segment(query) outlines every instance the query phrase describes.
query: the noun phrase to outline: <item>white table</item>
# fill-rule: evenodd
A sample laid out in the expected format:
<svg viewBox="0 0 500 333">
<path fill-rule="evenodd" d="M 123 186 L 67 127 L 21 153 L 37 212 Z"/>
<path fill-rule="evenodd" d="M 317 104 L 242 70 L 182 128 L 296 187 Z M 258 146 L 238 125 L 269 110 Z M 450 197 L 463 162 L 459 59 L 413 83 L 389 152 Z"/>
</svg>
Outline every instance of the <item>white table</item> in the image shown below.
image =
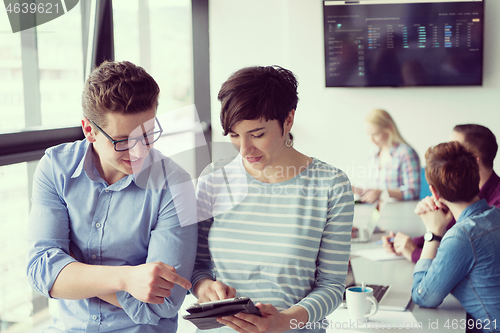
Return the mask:
<svg viewBox="0 0 500 333">
<path fill-rule="evenodd" d="M 328 326 L 327 332 L 350 332 L 401 331 L 430 332 L 434 333 L 443 331 L 452 333 L 465 332 L 460 329 L 460 322 L 466 320 L 466 313 L 464 309 L 455 297 L 448 295 L 440 306 L 436 308 L 422 308 L 412 302 L 409 307 L 406 313 L 400 313 L 389 311 L 380 311 L 373 317 L 373 322 L 396 322 L 403 328 L 399 329 L 392 324 L 384 326 L 382 325 L 371 325 L 372 329 L 365 328 L 361 325 L 341 325 L 333 323 Z M 373 284 L 392 285 L 398 290 L 406 290 L 411 291 L 414 263 L 404 260 L 372 261 L 362 257 L 354 257 L 350 258 L 357 284 L 364 280 L 367 284 Z M 378 249 L 382 246 L 375 244 L 375 241 L 380 239 L 383 234 L 374 234 L 372 242 L 363 244 L 352 244 L 351 253 L 363 249 Z M 346 309 L 338 309 L 339 313 L 335 313 L 327 317 L 327 319 L 335 319 L 344 318 L 343 322 L 349 323 L 349 317 Z M 405 322 L 410 318 L 415 319 L 417 323 L 421 323 L 421 327 Z M 444 326 L 448 323 L 448 327 Z"/>
</svg>

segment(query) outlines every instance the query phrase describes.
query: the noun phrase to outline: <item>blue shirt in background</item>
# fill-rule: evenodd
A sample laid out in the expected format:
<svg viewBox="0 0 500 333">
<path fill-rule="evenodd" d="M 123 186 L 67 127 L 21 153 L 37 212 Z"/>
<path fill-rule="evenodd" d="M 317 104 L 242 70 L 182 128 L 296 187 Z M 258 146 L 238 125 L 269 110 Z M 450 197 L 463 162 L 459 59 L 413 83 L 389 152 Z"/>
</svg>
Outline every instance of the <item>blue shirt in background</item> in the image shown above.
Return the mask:
<svg viewBox="0 0 500 333">
<path fill-rule="evenodd" d="M 110 186 L 100 176 L 93 162 L 92 144 L 84 140 L 49 148 L 41 159 L 34 176 L 32 206 L 28 234 L 29 247 L 27 272 L 29 281 L 35 291 L 49 298 L 49 293 L 60 271 L 67 265 L 75 260 L 70 253 L 80 262 L 91 265 L 130 266 L 159 261 L 174 267 L 179 275 L 190 280 L 194 263 L 197 243 L 196 205 L 194 191 L 189 175 L 179 166 L 153 149 L 148 155 L 149 159 L 139 174 L 126 176 Z M 58 300 L 59 308 L 54 318 L 54 324 L 44 332 L 73 332 L 77 331 L 94 332 L 177 332 L 177 314 L 187 291 L 176 284 L 170 296 L 161 304 L 142 303 L 125 291 L 117 292 L 117 298 L 123 309 L 96 298 L 77 300 Z"/>
<path fill-rule="evenodd" d="M 412 296 L 415 303 L 424 307 L 437 307 L 450 292 L 454 295 L 477 324 L 475 326 L 485 332 L 500 332 L 500 209 L 488 206 L 487 202 L 483 199 L 467 207 L 462 213 L 453 227 L 447 231 L 441 242 L 436 256 L 433 260 L 427 259 L 420 259 L 415 266 L 413 280 Z"/>
</svg>

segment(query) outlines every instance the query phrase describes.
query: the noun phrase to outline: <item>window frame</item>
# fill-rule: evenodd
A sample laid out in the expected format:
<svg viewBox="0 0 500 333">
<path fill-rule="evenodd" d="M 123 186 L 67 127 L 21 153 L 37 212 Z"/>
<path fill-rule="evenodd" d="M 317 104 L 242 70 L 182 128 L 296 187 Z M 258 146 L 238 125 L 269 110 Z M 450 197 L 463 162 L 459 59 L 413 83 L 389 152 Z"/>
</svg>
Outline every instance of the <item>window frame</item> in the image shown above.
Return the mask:
<svg viewBox="0 0 500 333">
<path fill-rule="evenodd" d="M 23 162 L 35 161 L 42 157 L 45 149 L 58 144 L 85 139 L 80 126 L 71 127 L 42 129 L 35 127 L 41 125 L 40 97 L 40 79 L 38 63 L 38 52 L 36 36 L 36 26 L 32 32 L 21 32 L 23 54 L 22 63 L 23 71 L 31 75 L 23 75 L 23 83 L 26 118 L 29 122 L 26 126 L 35 126 L 14 132 L 0 134 L 0 166 Z M 209 66 L 209 37 L 208 30 L 209 0 L 192 0 L 193 66 L 194 98 L 200 120 L 204 125 L 204 133 L 206 142 L 211 146 L 210 75 Z M 112 13 L 112 0 L 92 1 L 80 1 L 82 16 L 82 36 L 84 77 L 88 76 L 89 70 L 105 60 L 114 60 L 113 20 Z M 198 174 L 202 171 L 203 163 L 196 162 L 196 169 Z"/>
<path fill-rule="evenodd" d="M 24 108 L 26 116 L 26 128 L 8 133 L 0 133 L 0 166 L 4 166 L 28 161 L 28 170 L 29 194 L 31 199 L 31 185 L 38 160 L 42 157 L 46 149 L 59 144 L 84 139 L 82 128 L 78 126 L 57 128 L 41 128 L 41 109 L 40 72 L 38 60 L 37 33 L 36 27 L 20 32 L 22 54 L 23 88 Z M 192 8 L 192 43 L 194 99 L 209 151 L 211 151 L 211 129 L 209 51 L 209 0 L 191 0 Z M 82 18 L 83 81 L 87 77 L 90 70 L 105 60 L 114 60 L 113 17 L 112 0 L 90 0 L 80 2 Z M 44 297 L 34 293 L 33 302 L 33 315 L 47 307 L 47 301 Z M 205 167 L 203 161 L 195 157 L 196 174 L 200 174 Z M 149 30 L 142 27 L 146 34 Z M 179 133 L 163 133 L 166 135 Z"/>
</svg>

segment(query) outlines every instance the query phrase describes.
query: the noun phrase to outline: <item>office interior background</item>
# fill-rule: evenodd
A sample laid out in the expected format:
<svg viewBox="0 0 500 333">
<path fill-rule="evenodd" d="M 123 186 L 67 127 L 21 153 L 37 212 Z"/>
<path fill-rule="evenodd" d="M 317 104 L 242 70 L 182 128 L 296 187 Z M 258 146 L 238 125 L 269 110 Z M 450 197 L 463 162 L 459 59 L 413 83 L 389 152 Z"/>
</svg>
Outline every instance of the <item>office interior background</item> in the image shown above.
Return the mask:
<svg viewBox="0 0 500 333">
<path fill-rule="evenodd" d="M 323 18 L 322 1 L 294 0 L 279 0 L 273 1 L 257 0 L 250 3 L 227 0 L 210 0 L 210 70 L 212 125 L 213 141 L 223 140 L 218 119 L 220 104 L 215 97 L 221 85 L 233 71 L 245 66 L 278 64 L 293 71 L 299 82 L 299 102 L 294 126 L 292 130 L 295 139 L 294 146 L 301 152 L 342 168 L 354 183 L 362 182 L 367 158 L 374 148 L 366 135 L 363 122 L 367 113 L 374 108 L 383 108 L 392 115 L 402 135 L 416 150 L 424 165 L 424 155 L 428 147 L 447 140 L 454 126 L 463 123 L 475 123 L 484 125 L 491 129 L 496 136 L 500 138 L 500 61 L 500 41 L 496 36 L 500 28 L 500 24 L 494 15 L 500 12 L 500 1 L 485 1 L 484 61 L 483 86 L 473 87 L 335 88 L 325 88 L 325 77 Z M 500 172 L 500 165 L 495 165 L 495 171 Z"/>
<path fill-rule="evenodd" d="M 494 14 L 500 13 L 500 1 L 485 0 L 485 24 L 483 85 L 474 87 L 334 88 L 325 88 L 324 67 L 323 2 L 318 0 L 114 0 L 112 4 L 114 59 L 131 61 L 144 67 L 159 83 L 161 90 L 159 116 L 168 135 L 163 144 L 166 148 L 175 146 L 175 152 L 186 151 L 198 145 L 193 127 L 199 119 L 207 141 L 228 143 L 228 137 L 223 137 L 219 119 L 220 105 L 216 97 L 221 84 L 235 71 L 245 66 L 262 65 L 279 65 L 295 72 L 299 82 L 299 101 L 293 130 L 296 148 L 307 155 L 316 157 L 346 171 L 353 183 L 362 183 L 366 173 L 366 160 L 374 148 L 365 133 L 363 121 L 367 112 L 374 108 L 383 108 L 391 113 L 404 137 L 417 151 L 424 165 L 424 153 L 428 147 L 447 140 L 454 125 L 462 123 L 478 123 L 488 127 L 500 138 L 500 42 L 497 36 L 500 25 Z M 88 73 L 93 42 L 92 19 L 94 5 L 110 1 L 81 0 L 78 6 L 55 20 L 22 32 L 12 33 L 6 11 L 0 14 L 0 215 L 0 330 L 8 332 L 27 332 L 49 316 L 50 308 L 46 300 L 32 291 L 25 278 L 26 234 L 32 177 L 40 154 L 40 147 L 30 149 L 39 136 L 46 144 L 53 138 L 65 139 L 81 136 L 79 126 L 82 113 L 80 99 L 85 77 Z M 195 175 L 204 165 L 193 156 L 186 168 Z M 197 114 L 178 110 L 191 110 L 196 104 Z M 500 168 L 497 162 L 495 169 L 499 174 Z"/>
</svg>

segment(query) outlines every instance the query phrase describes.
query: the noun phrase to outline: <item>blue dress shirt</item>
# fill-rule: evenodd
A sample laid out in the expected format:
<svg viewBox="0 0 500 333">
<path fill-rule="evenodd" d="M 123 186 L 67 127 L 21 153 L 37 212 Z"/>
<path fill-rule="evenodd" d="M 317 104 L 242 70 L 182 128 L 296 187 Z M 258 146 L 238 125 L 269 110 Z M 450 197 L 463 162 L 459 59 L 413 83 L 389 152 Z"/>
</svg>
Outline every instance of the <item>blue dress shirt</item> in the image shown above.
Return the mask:
<svg viewBox="0 0 500 333">
<path fill-rule="evenodd" d="M 87 140 L 51 147 L 41 159 L 34 176 L 32 205 L 28 235 L 29 248 L 27 273 L 29 281 L 35 291 L 49 298 L 49 293 L 60 271 L 67 265 L 75 260 L 70 253 L 80 262 L 92 265 L 132 266 L 159 261 L 174 267 L 179 275 L 190 280 L 194 263 L 197 243 L 196 204 L 194 190 L 188 174 L 179 166 L 155 150 L 151 150 L 140 174 L 126 176 L 110 186 L 100 175 L 94 165 L 92 146 Z M 125 291 L 118 292 L 117 297 L 122 309 L 97 298 L 77 300 L 58 300 L 59 310 L 52 326 L 45 332 L 177 332 L 177 314 L 187 291 L 175 284 L 170 297 L 162 304 L 152 304 L 141 302 Z"/>
<path fill-rule="evenodd" d="M 487 202 L 483 199 L 467 207 L 462 213 L 453 227 L 447 231 L 442 240 L 434 259 L 421 259 L 415 264 L 413 279 L 412 297 L 415 303 L 424 307 L 437 307 L 450 292 L 456 297 L 475 322 L 475 326 L 485 332 L 500 332 L 500 326 L 500 218 L 500 209 L 488 206 Z"/>
</svg>

